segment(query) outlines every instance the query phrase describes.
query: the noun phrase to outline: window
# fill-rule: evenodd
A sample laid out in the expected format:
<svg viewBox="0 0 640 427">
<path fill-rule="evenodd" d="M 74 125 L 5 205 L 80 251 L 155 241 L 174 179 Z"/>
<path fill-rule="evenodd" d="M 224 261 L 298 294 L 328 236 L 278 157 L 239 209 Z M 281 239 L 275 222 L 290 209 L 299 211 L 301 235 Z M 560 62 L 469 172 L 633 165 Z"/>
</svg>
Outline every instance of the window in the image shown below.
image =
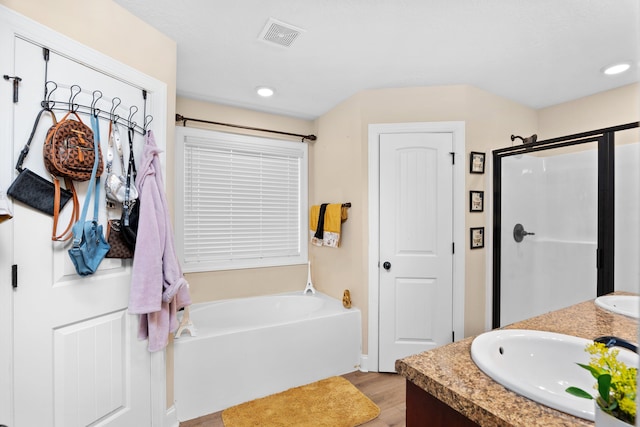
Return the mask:
<svg viewBox="0 0 640 427">
<path fill-rule="evenodd" d="M 308 220 L 307 197 L 307 163 L 308 149 L 307 144 L 182 127 L 176 129 L 176 249 L 185 272 L 207 271 L 300 264 L 307 262 L 307 236 Z"/>
</svg>

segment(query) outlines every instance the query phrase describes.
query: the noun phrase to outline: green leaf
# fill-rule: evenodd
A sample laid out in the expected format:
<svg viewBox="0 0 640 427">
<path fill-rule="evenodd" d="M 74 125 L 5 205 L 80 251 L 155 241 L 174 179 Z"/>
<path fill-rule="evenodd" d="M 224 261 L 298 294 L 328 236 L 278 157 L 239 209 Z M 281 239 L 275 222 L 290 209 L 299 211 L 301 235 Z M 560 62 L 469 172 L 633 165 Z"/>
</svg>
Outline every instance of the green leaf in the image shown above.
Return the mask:
<svg viewBox="0 0 640 427">
<path fill-rule="evenodd" d="M 603 374 L 598 377 L 598 391 L 601 397 L 605 402 L 609 402 L 610 398 L 609 396 L 610 392 L 611 380 L 611 374 Z"/>
<path fill-rule="evenodd" d="M 590 394 L 583 390 L 579 388 L 575 387 L 568 387 L 565 391 L 575 396 L 588 399 L 592 399 L 594 398 Z"/>
<path fill-rule="evenodd" d="M 605 371 L 602 370 L 597 368 L 590 365 L 583 364 L 579 363 L 576 364 L 587 370 L 591 373 L 594 378 L 598 379 L 600 375 L 602 375 Z"/>
</svg>

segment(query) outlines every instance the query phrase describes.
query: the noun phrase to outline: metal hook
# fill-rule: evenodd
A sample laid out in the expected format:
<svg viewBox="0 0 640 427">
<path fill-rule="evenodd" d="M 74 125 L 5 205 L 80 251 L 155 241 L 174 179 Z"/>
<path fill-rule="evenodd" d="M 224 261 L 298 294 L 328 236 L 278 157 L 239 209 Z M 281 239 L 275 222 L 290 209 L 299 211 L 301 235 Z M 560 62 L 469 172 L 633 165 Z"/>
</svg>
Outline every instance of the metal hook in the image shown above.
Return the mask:
<svg viewBox="0 0 640 427">
<path fill-rule="evenodd" d="M 144 119 L 144 131 L 146 132 L 150 123 L 153 121 L 153 116 L 151 115 L 146 115 Z"/>
<path fill-rule="evenodd" d="M 92 96 L 93 94 L 93 99 L 91 105 L 91 112 L 94 117 L 97 117 L 100 112 L 100 109 L 96 109 L 96 103 L 101 99 L 103 95 L 101 91 L 99 90 L 94 90 Z"/>
<path fill-rule="evenodd" d="M 69 109 L 70 112 L 77 112 L 78 108 L 79 108 L 79 104 L 75 104 L 74 101 L 77 95 L 82 91 L 80 86 L 75 84 L 70 87 L 70 88 Z"/>
<path fill-rule="evenodd" d="M 45 99 L 41 102 L 41 106 L 46 109 L 51 110 L 55 105 L 55 101 L 52 101 L 51 98 L 52 94 L 57 90 L 58 86 L 54 81 L 47 81 L 45 84 Z M 49 84 L 53 85 L 51 90 L 49 90 Z"/>
<path fill-rule="evenodd" d="M 110 111 L 110 115 L 111 119 L 112 122 L 116 122 L 119 117 L 119 116 L 115 114 L 115 111 L 122 101 L 119 97 L 114 97 L 112 100 L 112 107 Z M 117 104 L 116 102 L 117 99 Z"/>
<path fill-rule="evenodd" d="M 132 121 L 133 117 L 138 111 L 138 107 L 134 105 L 130 107 L 129 111 L 129 115 L 128 119 L 129 123 L 129 127 L 134 128 L 135 128 L 136 123 Z"/>
</svg>

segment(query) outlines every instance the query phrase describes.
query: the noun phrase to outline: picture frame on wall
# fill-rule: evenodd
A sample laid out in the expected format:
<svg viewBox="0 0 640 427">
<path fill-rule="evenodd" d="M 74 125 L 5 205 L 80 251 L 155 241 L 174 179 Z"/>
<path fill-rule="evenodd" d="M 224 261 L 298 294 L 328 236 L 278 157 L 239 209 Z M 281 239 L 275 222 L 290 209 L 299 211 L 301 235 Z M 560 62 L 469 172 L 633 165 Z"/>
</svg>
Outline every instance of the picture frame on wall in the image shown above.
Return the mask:
<svg viewBox="0 0 640 427">
<path fill-rule="evenodd" d="M 470 249 L 478 249 L 484 247 L 484 227 L 471 227 L 470 230 Z"/>
<path fill-rule="evenodd" d="M 470 191 L 469 206 L 470 212 L 483 212 L 484 208 L 484 191 L 474 191 Z"/>
<path fill-rule="evenodd" d="M 485 159 L 486 155 L 482 152 L 476 152 L 472 151 L 470 154 L 470 173 L 475 174 L 484 174 L 485 168 Z"/>
</svg>

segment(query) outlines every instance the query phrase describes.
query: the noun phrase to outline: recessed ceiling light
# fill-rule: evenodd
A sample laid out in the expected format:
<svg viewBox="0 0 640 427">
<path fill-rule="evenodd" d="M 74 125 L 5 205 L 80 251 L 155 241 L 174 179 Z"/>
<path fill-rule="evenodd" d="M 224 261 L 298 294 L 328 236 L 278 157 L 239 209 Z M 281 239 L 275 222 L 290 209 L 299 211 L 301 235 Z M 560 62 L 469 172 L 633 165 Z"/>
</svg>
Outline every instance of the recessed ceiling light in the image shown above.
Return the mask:
<svg viewBox="0 0 640 427">
<path fill-rule="evenodd" d="M 626 71 L 630 68 L 630 64 L 626 62 L 622 63 L 620 63 L 605 67 L 602 72 L 607 75 L 614 75 L 622 73 Z"/>
<path fill-rule="evenodd" d="M 258 87 L 256 90 L 257 94 L 262 97 L 270 97 L 274 95 L 274 90 L 268 87 Z"/>
</svg>

